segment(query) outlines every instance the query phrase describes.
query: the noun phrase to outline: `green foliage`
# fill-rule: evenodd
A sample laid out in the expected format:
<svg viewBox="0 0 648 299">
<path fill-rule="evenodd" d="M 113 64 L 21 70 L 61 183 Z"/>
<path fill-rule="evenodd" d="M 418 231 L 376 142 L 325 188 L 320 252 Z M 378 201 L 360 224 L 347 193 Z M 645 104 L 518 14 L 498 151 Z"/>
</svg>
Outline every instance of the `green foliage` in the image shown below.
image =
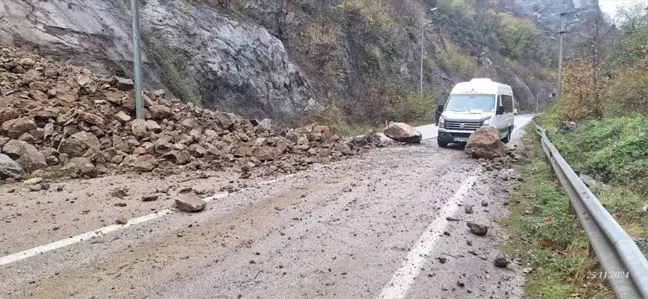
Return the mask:
<svg viewBox="0 0 648 299">
<path fill-rule="evenodd" d="M 436 109 L 436 101 L 437 95 L 433 90 L 429 90 L 422 95 L 413 91 L 400 97 L 396 97 L 392 103 L 393 111 L 392 120 L 413 124 L 426 124 L 434 122 Z"/>
<path fill-rule="evenodd" d="M 587 240 L 576 218 L 568 214 L 568 198 L 557 181 L 550 166 L 546 160 L 537 139 L 537 134 L 527 127 L 527 136 L 533 136 L 524 142 L 529 149 L 526 163 L 516 168 L 517 173 L 526 179 L 518 185 L 517 190 L 509 196 L 511 214 L 503 221 L 511 237 L 505 246 L 507 252 L 523 262 L 524 267 L 532 268 L 532 272 L 526 278 L 525 293 L 528 298 L 571 298 L 576 293 L 585 298 L 609 298 L 610 293 L 601 287 L 601 281 L 587 280 L 587 272 L 596 270 L 596 263 L 587 255 Z"/>
<path fill-rule="evenodd" d="M 384 5 L 380 0 L 342 0 L 338 7 L 343 10 L 356 12 L 361 15 L 368 26 L 376 30 L 386 32 L 391 31 L 394 27 L 394 22 L 388 5 Z"/>
<path fill-rule="evenodd" d="M 601 120 L 588 120 L 584 122 L 583 126 L 574 131 L 567 134 L 555 134 L 554 139 L 556 145 L 576 170 L 593 175 L 604 182 L 619 186 L 625 186 L 643 196 L 648 195 L 648 129 L 648 117 L 642 116 L 627 116 L 625 117 L 605 118 Z"/>
<path fill-rule="evenodd" d="M 477 68 L 477 64 L 474 57 L 470 55 L 463 53 L 452 43 L 448 41 L 447 46 L 447 60 L 446 69 L 451 69 L 456 71 L 463 76 L 468 78 L 473 76 Z"/>
<path fill-rule="evenodd" d="M 648 70 L 643 67 L 632 67 L 620 71 L 608 87 L 606 91 L 607 96 L 604 104 L 606 114 L 611 116 L 622 115 L 630 113 L 639 113 L 644 115 L 648 115 Z"/>
<path fill-rule="evenodd" d="M 473 52 L 480 52 L 487 48 L 511 59 L 520 60 L 527 62 L 539 63 L 544 66 L 552 66 L 556 60 L 553 48 L 540 33 L 532 19 L 515 16 L 512 12 L 502 9 L 498 2 L 489 1 L 450 0 L 438 0 L 437 5 L 440 15 L 439 19 L 445 28 L 450 31 L 451 40 L 462 48 L 469 49 Z"/>
</svg>

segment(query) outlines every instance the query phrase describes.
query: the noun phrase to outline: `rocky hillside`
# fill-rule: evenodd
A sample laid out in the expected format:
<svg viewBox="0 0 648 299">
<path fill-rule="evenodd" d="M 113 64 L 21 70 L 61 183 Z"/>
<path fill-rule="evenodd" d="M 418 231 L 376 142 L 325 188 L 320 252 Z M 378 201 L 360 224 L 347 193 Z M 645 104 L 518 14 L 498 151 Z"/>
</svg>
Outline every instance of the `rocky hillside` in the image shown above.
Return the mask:
<svg viewBox="0 0 648 299">
<path fill-rule="evenodd" d="M 570 14 L 565 16 L 565 28 L 572 28 L 577 27 L 583 21 L 576 16 L 579 15 L 584 16 L 588 14 L 600 12 L 599 0 L 515 0 L 516 11 L 521 14 L 532 16 L 537 23 L 544 28 L 558 29 L 560 21 L 560 12 L 574 12 L 577 14 Z"/>
<path fill-rule="evenodd" d="M 79 176 L 94 177 L 102 174 L 128 171 L 165 173 L 179 169 L 211 169 L 234 168 L 242 170 L 242 176 L 250 176 L 253 169 L 262 169 L 267 173 L 295 171 L 315 162 L 323 162 L 338 159 L 380 142 L 378 137 L 357 138 L 350 144 L 335 136 L 327 126 L 309 126 L 275 132 L 270 120 L 251 121 L 229 113 L 203 109 L 166 96 L 164 90 L 145 92 L 146 119 L 133 119 L 135 105 L 132 81 L 122 78 L 98 76 L 83 68 L 57 63 L 32 54 L 4 47 L 0 51 L 0 141 L 0 179 L 19 177 L 28 173 L 61 176 Z"/>
<path fill-rule="evenodd" d="M 199 106 L 216 108 L 237 113 L 250 118 L 270 117 L 282 123 L 298 123 L 312 120 L 380 125 L 388 120 L 415 121 L 430 121 L 436 101 L 442 101 L 455 82 L 473 77 L 487 76 L 514 86 L 522 110 L 534 110 L 537 99 L 542 103 L 551 91 L 554 53 L 541 38 L 534 38 L 536 27 L 528 27 L 523 16 L 524 12 L 537 14 L 540 6 L 521 1 L 507 5 L 511 1 L 435 0 L 421 2 L 386 0 L 341 0 L 331 1 L 309 0 L 140 0 L 140 8 L 146 83 L 150 89 L 163 88 L 176 97 Z M 110 75 L 131 76 L 131 21 L 128 0 L 1 0 L 0 43 L 24 47 Z M 424 43 L 424 98 L 418 97 L 420 44 Z M 423 22 L 431 22 L 422 41 L 419 28 Z M 523 55 L 536 49 L 543 50 L 541 54 Z M 440 8 L 434 14 L 428 11 L 436 5 Z M 515 38 L 522 31 L 526 39 Z"/>
</svg>

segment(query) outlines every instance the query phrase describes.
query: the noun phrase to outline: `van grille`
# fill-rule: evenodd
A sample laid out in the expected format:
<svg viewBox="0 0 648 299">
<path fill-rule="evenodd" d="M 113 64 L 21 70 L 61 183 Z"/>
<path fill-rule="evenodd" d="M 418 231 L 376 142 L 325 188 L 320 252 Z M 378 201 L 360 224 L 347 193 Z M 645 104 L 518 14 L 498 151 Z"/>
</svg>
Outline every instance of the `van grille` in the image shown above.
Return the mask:
<svg viewBox="0 0 648 299">
<path fill-rule="evenodd" d="M 446 129 L 455 130 L 461 130 L 474 131 L 478 129 L 481 125 L 481 122 L 468 122 L 450 121 L 446 121 Z"/>
</svg>

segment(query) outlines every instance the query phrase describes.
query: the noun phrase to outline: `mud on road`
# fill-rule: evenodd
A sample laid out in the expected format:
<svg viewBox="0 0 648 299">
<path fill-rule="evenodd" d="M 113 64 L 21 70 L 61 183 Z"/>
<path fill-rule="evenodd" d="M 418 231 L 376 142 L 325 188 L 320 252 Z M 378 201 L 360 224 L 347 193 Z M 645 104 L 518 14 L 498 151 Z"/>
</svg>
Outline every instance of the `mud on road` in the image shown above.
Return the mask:
<svg viewBox="0 0 648 299">
<path fill-rule="evenodd" d="M 267 184 L 251 181 L 239 191 L 211 202 L 206 210 L 196 214 L 174 213 L 109 234 L 12 263 L 0 266 L 0 298 L 388 298 L 521 298 L 523 293 L 521 270 L 513 262 L 506 268 L 495 268 L 494 261 L 500 252 L 498 246 L 506 237 L 496 220 L 506 215 L 505 199 L 512 182 L 505 171 L 487 171 L 475 160 L 468 159 L 460 149 L 439 149 L 433 138 L 417 146 L 403 146 L 378 149 L 348 160 L 317 166 L 293 176 Z M 15 198 L 10 207 L 3 202 L 0 216 L 3 220 L 2 255 L 10 254 L 109 224 L 120 215 L 131 217 L 169 208 L 174 192 L 154 202 L 133 202 L 124 207 L 115 207 L 109 193 L 123 186 L 130 186 L 128 198 L 136 200 L 151 190 L 169 185 L 169 178 L 149 177 L 142 179 L 121 177 L 110 182 L 114 185 L 90 191 L 102 179 L 72 182 L 61 192 L 39 201 L 59 204 L 20 204 Z M 224 175 L 219 177 L 190 180 L 175 188 L 191 187 L 213 193 L 232 183 Z M 473 235 L 465 224 L 470 221 L 490 226 L 487 236 Z M 73 221 L 87 209 L 103 211 L 87 220 Z M 87 208 L 64 208 L 72 197 Z M 16 214 L 29 214 L 33 221 L 21 220 Z M 99 195 L 84 198 L 84 191 Z M 472 213 L 466 213 L 466 205 L 472 205 Z"/>
</svg>

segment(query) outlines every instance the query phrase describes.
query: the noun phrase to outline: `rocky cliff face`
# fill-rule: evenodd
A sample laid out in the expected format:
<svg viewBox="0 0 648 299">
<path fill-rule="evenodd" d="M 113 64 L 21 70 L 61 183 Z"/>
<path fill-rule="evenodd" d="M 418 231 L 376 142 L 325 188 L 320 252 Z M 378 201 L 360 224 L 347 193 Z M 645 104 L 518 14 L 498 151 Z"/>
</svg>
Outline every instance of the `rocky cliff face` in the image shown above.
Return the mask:
<svg viewBox="0 0 648 299">
<path fill-rule="evenodd" d="M 290 117 L 314 106 L 306 79 L 289 58 L 283 43 L 261 26 L 245 21 L 238 21 L 223 15 L 217 10 L 205 5 L 195 6 L 192 1 L 179 1 L 147 0 L 142 2 L 140 10 L 142 35 L 147 86 L 156 87 L 164 86 L 185 100 L 238 112 L 252 117 L 265 115 Z M 42 1 L 32 0 L 1 0 L 0 13 L 4 19 L 0 24 L 0 42 L 10 45 L 30 46 L 40 52 L 67 59 L 106 73 L 130 73 L 132 61 L 131 34 L 131 19 L 127 4 L 131 1 L 109 0 L 91 0 L 87 1 L 59 0 Z"/>
<path fill-rule="evenodd" d="M 334 118 L 342 114 L 353 122 L 377 124 L 390 120 L 398 113 L 407 114 L 408 96 L 418 90 L 419 76 L 420 43 L 424 42 L 425 58 L 423 77 L 424 87 L 434 91 L 439 101 L 443 100 L 455 82 L 481 75 L 461 73 L 441 43 L 440 32 L 428 31 L 424 40 L 420 41 L 419 26 L 422 20 L 432 18 L 423 12 L 429 10 L 428 4 L 411 2 L 395 3 L 379 0 L 346 1 L 336 6 L 324 1 L 302 1 L 297 3 L 281 0 L 175 0 L 139 0 L 143 58 L 145 62 L 145 85 L 149 88 L 163 88 L 184 101 L 232 112 L 251 118 L 271 117 L 281 123 L 296 123 L 310 121 L 313 114 Z M 0 44 L 23 47 L 109 75 L 132 76 L 131 20 L 129 0 L 0 0 Z M 516 87 L 522 110 L 535 107 L 536 93 L 545 93 L 546 87 L 540 88 L 522 80 L 516 73 L 494 63 L 493 67 L 482 64 L 485 73 Z M 538 20 L 555 18 L 553 8 L 558 0 L 534 0 L 535 5 L 519 0 L 519 10 L 538 15 Z M 464 58 L 473 62 L 477 59 L 466 54 Z"/>
<path fill-rule="evenodd" d="M 600 12 L 599 0 L 515 0 L 515 4 L 517 12 L 527 15 L 532 16 L 539 25 L 545 28 L 558 29 L 560 22 L 560 12 L 575 12 L 576 14 L 583 15 L 593 12 Z M 570 28 L 576 26 L 583 21 L 574 14 L 565 15 L 565 24 L 566 28 Z"/>
</svg>

